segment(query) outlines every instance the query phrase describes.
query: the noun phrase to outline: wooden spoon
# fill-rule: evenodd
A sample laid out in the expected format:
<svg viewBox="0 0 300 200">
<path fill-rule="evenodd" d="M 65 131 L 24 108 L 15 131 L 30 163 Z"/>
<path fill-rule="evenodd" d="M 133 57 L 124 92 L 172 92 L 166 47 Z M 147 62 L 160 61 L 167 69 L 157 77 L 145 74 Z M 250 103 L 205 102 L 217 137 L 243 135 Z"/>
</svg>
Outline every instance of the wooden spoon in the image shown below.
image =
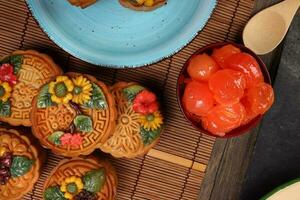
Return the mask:
<svg viewBox="0 0 300 200">
<path fill-rule="evenodd" d="M 260 55 L 268 53 L 275 49 L 278 46 L 285 36 L 291 23 L 293 18 L 297 11 L 300 5 L 300 0 L 285 0 L 260 12 L 250 19 L 245 28 L 243 32 L 243 39 L 245 46 L 249 48 L 255 52 L 255 53 Z"/>
</svg>

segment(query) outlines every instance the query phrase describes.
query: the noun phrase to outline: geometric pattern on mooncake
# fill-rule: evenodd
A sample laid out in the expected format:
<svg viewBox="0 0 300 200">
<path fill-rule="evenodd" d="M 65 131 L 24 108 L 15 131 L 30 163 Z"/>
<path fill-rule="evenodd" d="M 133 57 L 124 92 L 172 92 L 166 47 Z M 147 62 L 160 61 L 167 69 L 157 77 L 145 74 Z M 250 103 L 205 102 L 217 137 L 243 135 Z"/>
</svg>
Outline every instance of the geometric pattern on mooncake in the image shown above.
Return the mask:
<svg viewBox="0 0 300 200">
<path fill-rule="evenodd" d="M 8 130 L 0 127 L 0 147 L 4 147 L 8 149 L 14 156 L 25 156 L 30 159 L 34 161 L 32 166 L 30 170 L 24 175 L 17 177 L 11 177 L 7 183 L 3 185 L 0 184 L 0 199 L 19 200 L 24 195 L 32 190 L 34 185 L 38 179 L 40 174 L 41 166 L 45 156 L 42 150 L 36 146 L 34 146 L 26 136 L 20 135 L 18 131 L 12 129 Z"/>
<path fill-rule="evenodd" d="M 71 103 L 63 104 L 58 104 L 44 108 L 37 107 L 38 95 L 34 98 L 33 103 L 32 114 L 31 112 L 32 130 L 33 134 L 37 137 L 45 148 L 51 149 L 54 153 L 68 157 L 75 157 L 81 155 L 88 155 L 106 141 L 114 129 L 116 116 L 116 110 L 113 99 L 106 85 L 89 75 L 84 75 L 77 73 L 70 73 L 64 74 L 70 78 L 82 76 L 86 78 L 91 82 L 95 84 L 100 88 L 104 95 L 106 100 L 107 106 L 105 109 L 93 109 L 80 106 L 75 106 Z M 90 133 L 82 135 L 82 143 L 76 146 L 66 145 L 56 145 L 47 138 L 56 131 L 67 130 L 73 122 L 79 110 L 83 114 L 90 117 L 92 121 L 92 125 L 93 129 Z"/>
<path fill-rule="evenodd" d="M 99 200 L 111 200 L 115 199 L 117 188 L 118 183 L 117 176 L 115 170 L 111 164 L 107 161 L 103 160 L 100 160 L 94 156 L 90 156 L 86 158 L 78 158 L 66 159 L 60 162 L 56 168 L 52 170 L 52 171 L 48 178 L 45 182 L 43 192 L 44 193 L 47 188 L 53 186 L 57 185 L 61 185 L 64 180 L 68 177 L 72 176 L 83 177 L 85 173 L 86 173 L 92 170 L 96 170 L 104 167 L 105 173 L 105 183 L 101 190 L 97 194 Z"/>
<path fill-rule="evenodd" d="M 39 88 L 55 76 L 62 74 L 61 70 L 53 61 L 49 56 L 36 52 L 38 51 L 28 50 L 26 51 L 16 51 L 11 54 L 14 55 L 22 55 L 22 60 L 21 67 L 17 75 L 17 83 L 13 86 L 13 90 L 10 98 L 11 106 L 11 113 L 9 117 L 0 117 L 0 121 L 6 122 L 14 126 L 22 125 L 27 126 L 32 126 L 29 117 L 31 111 L 32 105 L 32 101 L 35 96 L 38 92 Z"/>
<path fill-rule="evenodd" d="M 162 127 L 156 136 L 152 138 L 151 142 L 145 143 L 141 133 L 141 124 L 140 122 L 141 114 L 134 111 L 132 103 L 128 101 L 124 94 L 124 88 L 137 85 L 136 83 L 119 82 L 114 85 L 111 89 L 113 95 L 116 102 L 117 107 L 118 117 L 116 127 L 114 132 L 112 136 L 101 146 L 101 150 L 107 153 L 109 153 L 118 158 L 124 157 L 129 158 L 133 158 L 137 156 L 141 156 L 147 153 L 151 148 L 157 144 L 159 140 L 159 136 L 163 129 Z"/>
</svg>

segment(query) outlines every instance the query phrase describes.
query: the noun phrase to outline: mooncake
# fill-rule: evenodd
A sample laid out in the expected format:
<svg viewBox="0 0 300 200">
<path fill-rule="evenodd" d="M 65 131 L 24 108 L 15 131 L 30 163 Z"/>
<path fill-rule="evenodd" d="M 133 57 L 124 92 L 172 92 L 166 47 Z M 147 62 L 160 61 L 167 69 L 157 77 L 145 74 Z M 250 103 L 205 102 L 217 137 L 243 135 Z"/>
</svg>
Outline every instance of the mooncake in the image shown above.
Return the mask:
<svg viewBox="0 0 300 200">
<path fill-rule="evenodd" d="M 132 158 L 146 154 L 154 145 L 158 143 L 161 134 L 163 130 L 163 118 L 158 101 L 157 96 L 146 88 L 136 83 L 119 82 L 114 85 L 111 90 L 115 100 L 117 108 L 118 116 L 116 127 L 114 132 L 102 146 L 101 144 L 101 150 L 107 153 L 109 153 L 118 158 L 123 157 Z"/>
<path fill-rule="evenodd" d="M 35 143 L 30 140 L 29 137 L 20 134 L 19 131 L 11 129 L 0 128 L 0 199 L 13 200 L 18 200 L 27 193 L 32 190 L 40 175 L 41 170 L 41 166 L 45 158 L 45 155 L 41 148 Z"/>
<path fill-rule="evenodd" d="M 75 73 L 68 73 L 62 76 L 58 76 L 43 86 L 33 101 L 33 108 L 31 113 L 32 129 L 33 134 L 37 137 L 45 148 L 51 149 L 54 153 L 68 157 L 75 157 L 81 155 L 88 155 L 106 141 L 112 133 L 115 127 L 117 114 L 114 100 L 112 95 L 106 85 L 90 75 Z"/>
<path fill-rule="evenodd" d="M 10 55 L 5 57 L 0 60 L 0 121 L 6 122 L 14 126 L 22 125 L 27 126 L 32 126 L 29 117 L 32 106 L 31 102 L 41 86 L 55 76 L 62 74 L 61 70 L 53 61 L 49 56 L 39 53 L 36 51 L 29 50 L 27 51 L 16 51 Z"/>
<path fill-rule="evenodd" d="M 81 8 L 85 8 L 95 3 L 97 0 L 68 0 L 72 5 L 76 6 L 80 6 Z"/>
<path fill-rule="evenodd" d="M 158 8 L 166 4 L 167 2 L 167 0 L 119 0 L 120 4 L 125 7 L 135 10 L 140 11 L 150 11 Z"/>
<path fill-rule="evenodd" d="M 117 176 L 115 171 L 111 164 L 107 161 L 101 160 L 95 157 L 89 157 L 87 158 L 76 158 L 63 160 L 52 172 L 44 184 L 43 195 L 44 200 L 69 200 L 67 199 L 76 200 L 112 200 L 115 198 L 117 186 Z"/>
</svg>

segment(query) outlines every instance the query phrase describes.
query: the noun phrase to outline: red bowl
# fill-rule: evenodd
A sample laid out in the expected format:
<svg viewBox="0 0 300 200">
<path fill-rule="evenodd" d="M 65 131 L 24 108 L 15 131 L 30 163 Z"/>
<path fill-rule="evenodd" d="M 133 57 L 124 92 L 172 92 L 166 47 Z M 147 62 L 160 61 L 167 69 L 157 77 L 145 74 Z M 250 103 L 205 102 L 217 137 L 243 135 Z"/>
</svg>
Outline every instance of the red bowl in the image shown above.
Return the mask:
<svg viewBox="0 0 300 200">
<path fill-rule="evenodd" d="M 213 49 L 222 47 L 223 46 L 229 44 L 233 45 L 241 49 L 242 52 L 248 53 L 254 57 L 257 61 L 260 67 L 264 77 L 264 82 L 271 84 L 270 76 L 266 66 L 260 58 L 252 51 L 246 47 L 242 45 L 230 42 L 220 42 L 222 43 L 217 43 L 206 46 L 200 49 L 189 58 L 183 67 L 180 73 L 177 83 L 177 98 L 180 108 L 184 115 L 187 120 L 197 129 L 202 133 L 212 136 L 216 137 L 225 138 L 235 137 L 243 134 L 248 132 L 259 124 L 263 116 L 262 114 L 258 116 L 247 124 L 239 127 L 227 133 L 222 137 L 214 134 L 204 129 L 201 124 L 201 120 L 197 116 L 190 113 L 185 110 L 183 106 L 182 99 L 184 93 L 185 85 L 185 80 L 190 78 L 187 72 L 187 68 L 191 59 L 192 59 L 197 55 L 201 54 L 206 53 L 211 56 Z"/>
</svg>

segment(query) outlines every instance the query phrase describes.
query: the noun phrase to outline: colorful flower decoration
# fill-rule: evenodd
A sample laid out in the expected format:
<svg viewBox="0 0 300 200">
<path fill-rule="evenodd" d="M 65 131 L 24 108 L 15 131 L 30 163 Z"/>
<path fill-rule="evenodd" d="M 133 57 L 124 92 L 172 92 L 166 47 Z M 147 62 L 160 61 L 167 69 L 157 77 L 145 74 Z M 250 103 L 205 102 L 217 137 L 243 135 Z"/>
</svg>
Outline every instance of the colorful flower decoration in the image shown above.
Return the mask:
<svg viewBox="0 0 300 200">
<path fill-rule="evenodd" d="M 156 96 L 155 94 L 147 90 L 144 90 L 138 94 L 137 95 L 134 100 L 133 103 L 133 107 L 134 111 L 140 114 L 145 115 L 156 112 L 158 109 L 159 108 Z"/>
<path fill-rule="evenodd" d="M 0 160 L 0 185 L 4 185 L 8 182 L 11 177 L 13 178 L 20 177 L 24 175 L 29 172 L 34 163 L 34 160 L 32 160 L 25 156 L 15 155 L 11 152 L 5 147 L 0 147 L 0 155 L 1 153 Z"/>
<path fill-rule="evenodd" d="M 66 133 L 60 137 L 61 146 L 62 145 L 66 145 L 75 146 L 77 147 L 81 145 L 83 141 L 83 140 L 82 136 L 78 133 L 74 134 L 68 133 Z"/>
<path fill-rule="evenodd" d="M 81 178 L 74 176 L 73 176 L 66 178 L 62 183 L 60 189 L 63 193 L 64 191 L 64 197 L 67 199 L 73 199 L 73 197 L 79 193 L 80 193 L 84 186 L 82 181 Z"/>
<path fill-rule="evenodd" d="M 78 134 L 73 134 L 71 139 L 70 144 L 72 146 L 80 146 L 82 144 L 83 140 L 81 135 L 77 133 Z"/>
<path fill-rule="evenodd" d="M 10 64 L 2 64 L 0 67 L 0 80 L 4 82 L 8 82 L 11 87 L 13 87 L 17 82 L 17 78 L 15 74 L 14 73 L 14 67 Z"/>
<path fill-rule="evenodd" d="M 60 104 L 61 103 L 68 103 L 73 97 L 72 92 L 74 88 L 73 82 L 66 76 L 58 76 L 56 79 L 56 81 L 50 83 L 49 86 L 49 92 L 51 95 L 51 100 L 56 103 Z"/>
<path fill-rule="evenodd" d="M 11 95 L 12 88 L 11 87 L 8 82 L 4 82 L 0 81 L 0 100 L 2 100 L 2 102 L 6 102 L 9 98 Z"/>
<path fill-rule="evenodd" d="M 70 133 L 65 133 L 64 135 L 60 137 L 61 145 L 70 145 L 71 137 L 72 139 L 72 134 Z"/>
<path fill-rule="evenodd" d="M 73 97 L 72 101 L 75 103 L 83 105 L 85 103 L 91 99 L 92 91 L 92 85 L 90 81 L 86 78 L 82 76 L 80 76 L 72 79 L 74 84 Z"/>
<path fill-rule="evenodd" d="M 45 200 L 65 200 L 69 199 L 76 200 L 96 200 L 101 198 L 98 198 L 97 193 L 101 191 L 101 190 L 105 184 L 105 169 L 103 168 L 98 168 L 100 169 L 96 169 L 89 171 L 88 171 L 81 177 L 76 176 L 74 175 L 70 175 L 66 178 L 64 179 L 60 185 L 54 185 L 49 187 L 44 191 L 43 196 Z"/>
<path fill-rule="evenodd" d="M 159 111 L 156 111 L 156 112 L 145 115 L 142 115 L 140 118 L 140 122 L 144 129 L 153 131 L 154 130 L 158 130 L 156 129 L 160 128 L 163 123 L 163 118 Z"/>
</svg>

